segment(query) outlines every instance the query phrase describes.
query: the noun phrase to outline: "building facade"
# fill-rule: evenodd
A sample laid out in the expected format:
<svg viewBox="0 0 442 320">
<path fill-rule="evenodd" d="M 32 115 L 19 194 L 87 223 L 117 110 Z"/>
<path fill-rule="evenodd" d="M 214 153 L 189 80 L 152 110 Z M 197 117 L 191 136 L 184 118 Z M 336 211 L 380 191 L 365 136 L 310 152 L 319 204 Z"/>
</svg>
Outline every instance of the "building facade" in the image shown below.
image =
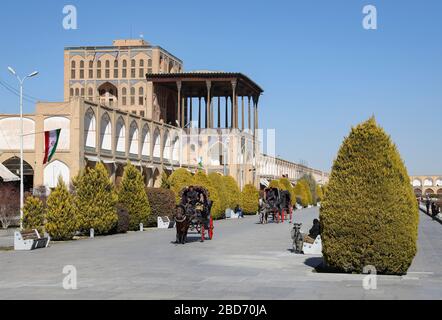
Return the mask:
<svg viewBox="0 0 442 320">
<path fill-rule="evenodd" d="M 427 176 L 412 176 L 410 177 L 413 188 L 416 196 L 437 195 L 442 196 L 442 175 L 431 175 Z"/>
<path fill-rule="evenodd" d="M 169 174 L 179 168 L 184 168 L 192 172 L 203 170 L 208 173 L 214 172 L 234 177 L 242 188 L 247 184 L 253 184 L 258 187 L 262 182 L 279 178 L 286 174 L 294 182 L 305 173 L 312 173 L 319 184 L 327 183 L 328 174 L 283 160 L 261 154 L 259 139 L 259 101 L 263 90 L 251 79 L 240 73 L 199 71 L 195 72 L 184 72 L 182 61 L 160 47 L 153 46 L 143 40 L 116 40 L 111 47 L 82 47 L 66 48 L 64 54 L 64 102 L 38 103 L 34 114 L 24 115 L 24 180 L 26 190 L 30 191 L 43 185 L 48 191 L 55 186 L 60 175 L 67 185 L 84 167 L 93 167 L 100 161 L 106 166 L 110 178 L 118 185 L 121 180 L 125 166 L 129 161 L 142 172 L 146 186 L 160 187 L 162 172 Z M 5 114 L 0 116 L 0 162 L 5 166 L 1 168 L 19 176 L 20 118 L 16 115 Z M 43 165 L 44 151 L 44 131 L 62 129 L 56 154 L 50 163 Z"/>
</svg>

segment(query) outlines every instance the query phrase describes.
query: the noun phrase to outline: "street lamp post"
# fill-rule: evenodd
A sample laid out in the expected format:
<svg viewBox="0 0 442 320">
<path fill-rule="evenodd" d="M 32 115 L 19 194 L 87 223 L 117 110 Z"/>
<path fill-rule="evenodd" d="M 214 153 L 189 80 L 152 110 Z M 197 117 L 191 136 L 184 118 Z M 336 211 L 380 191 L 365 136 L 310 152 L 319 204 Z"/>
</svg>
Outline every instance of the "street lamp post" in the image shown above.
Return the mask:
<svg viewBox="0 0 442 320">
<path fill-rule="evenodd" d="M 9 72 L 16 77 L 19 83 L 20 87 L 20 145 L 20 230 L 23 230 L 23 218 L 24 196 L 24 192 L 23 169 L 23 160 L 24 156 L 23 147 L 23 137 L 24 133 L 23 114 L 23 86 L 24 82 L 27 78 L 31 78 L 39 74 L 35 71 L 24 78 L 19 77 L 14 69 L 10 67 L 8 67 Z"/>
</svg>

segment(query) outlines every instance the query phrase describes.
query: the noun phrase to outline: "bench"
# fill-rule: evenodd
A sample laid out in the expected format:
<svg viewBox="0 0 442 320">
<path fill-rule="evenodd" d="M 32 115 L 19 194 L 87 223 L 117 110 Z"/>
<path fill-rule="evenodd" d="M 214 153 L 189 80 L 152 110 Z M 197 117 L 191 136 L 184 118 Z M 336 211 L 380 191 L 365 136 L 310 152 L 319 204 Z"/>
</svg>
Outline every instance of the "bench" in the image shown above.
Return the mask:
<svg viewBox="0 0 442 320">
<path fill-rule="evenodd" d="M 169 229 L 174 227 L 174 221 L 172 221 L 166 216 L 162 217 L 158 217 L 157 223 L 158 225 L 158 229 Z"/>
<path fill-rule="evenodd" d="M 48 247 L 50 241 L 49 237 L 41 237 L 38 231 L 35 228 L 34 230 L 18 231 L 14 231 L 14 250 L 19 251 L 26 251 L 33 250 L 41 248 L 45 248 Z"/>
<path fill-rule="evenodd" d="M 303 247 L 303 253 L 307 255 L 321 255 L 322 253 L 322 243 L 321 236 L 318 236 L 315 240 L 313 244 L 308 243 L 304 242 Z"/>
</svg>

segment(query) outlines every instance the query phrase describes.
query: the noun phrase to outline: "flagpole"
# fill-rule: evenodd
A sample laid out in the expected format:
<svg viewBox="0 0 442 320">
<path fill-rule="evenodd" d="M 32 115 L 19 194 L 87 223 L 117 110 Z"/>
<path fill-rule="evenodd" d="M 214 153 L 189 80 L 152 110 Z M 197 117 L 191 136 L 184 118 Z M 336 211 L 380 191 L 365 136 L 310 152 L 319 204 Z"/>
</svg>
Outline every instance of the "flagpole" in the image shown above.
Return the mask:
<svg viewBox="0 0 442 320">
<path fill-rule="evenodd" d="M 20 230 L 23 230 L 23 219 L 24 215 L 23 211 L 24 203 L 24 175 L 23 171 L 24 167 L 23 163 L 24 153 L 23 148 L 24 150 L 24 141 L 23 143 L 24 138 L 23 134 L 24 130 L 23 113 L 23 91 L 24 81 L 28 78 L 34 77 L 39 73 L 35 71 L 22 79 L 18 76 L 13 68 L 8 67 L 9 72 L 16 77 L 20 85 L 20 128 L 21 132 L 20 139 Z"/>
</svg>

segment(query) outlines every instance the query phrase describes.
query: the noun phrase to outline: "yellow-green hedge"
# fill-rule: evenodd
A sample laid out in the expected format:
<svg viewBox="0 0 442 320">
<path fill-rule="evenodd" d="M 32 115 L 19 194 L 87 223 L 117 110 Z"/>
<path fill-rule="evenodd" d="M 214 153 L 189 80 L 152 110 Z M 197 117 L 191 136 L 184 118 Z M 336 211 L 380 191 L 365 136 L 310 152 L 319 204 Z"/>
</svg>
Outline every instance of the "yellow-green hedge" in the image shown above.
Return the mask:
<svg viewBox="0 0 442 320">
<path fill-rule="evenodd" d="M 256 214 L 259 208 L 259 192 L 256 187 L 250 184 L 247 184 L 244 188 L 241 194 L 241 201 L 240 205 L 245 215 L 246 214 L 252 215 Z"/>
<path fill-rule="evenodd" d="M 183 168 L 180 168 L 172 173 L 170 177 L 168 178 L 170 185 L 171 190 L 175 193 L 177 205 L 180 201 L 180 194 L 182 190 L 186 187 L 191 186 L 193 183 L 193 177 L 191 173 L 187 170 Z"/>
<path fill-rule="evenodd" d="M 362 272 L 364 266 L 373 265 L 378 273 L 391 274 L 402 274 L 406 273 L 415 256 L 417 249 L 418 223 L 418 211 L 407 171 L 396 147 L 384 131 L 373 118 L 352 129 L 348 137 L 344 140 L 334 164 L 324 200 L 322 202 L 320 217 L 322 229 L 323 253 L 327 265 L 348 272 Z"/>
</svg>

